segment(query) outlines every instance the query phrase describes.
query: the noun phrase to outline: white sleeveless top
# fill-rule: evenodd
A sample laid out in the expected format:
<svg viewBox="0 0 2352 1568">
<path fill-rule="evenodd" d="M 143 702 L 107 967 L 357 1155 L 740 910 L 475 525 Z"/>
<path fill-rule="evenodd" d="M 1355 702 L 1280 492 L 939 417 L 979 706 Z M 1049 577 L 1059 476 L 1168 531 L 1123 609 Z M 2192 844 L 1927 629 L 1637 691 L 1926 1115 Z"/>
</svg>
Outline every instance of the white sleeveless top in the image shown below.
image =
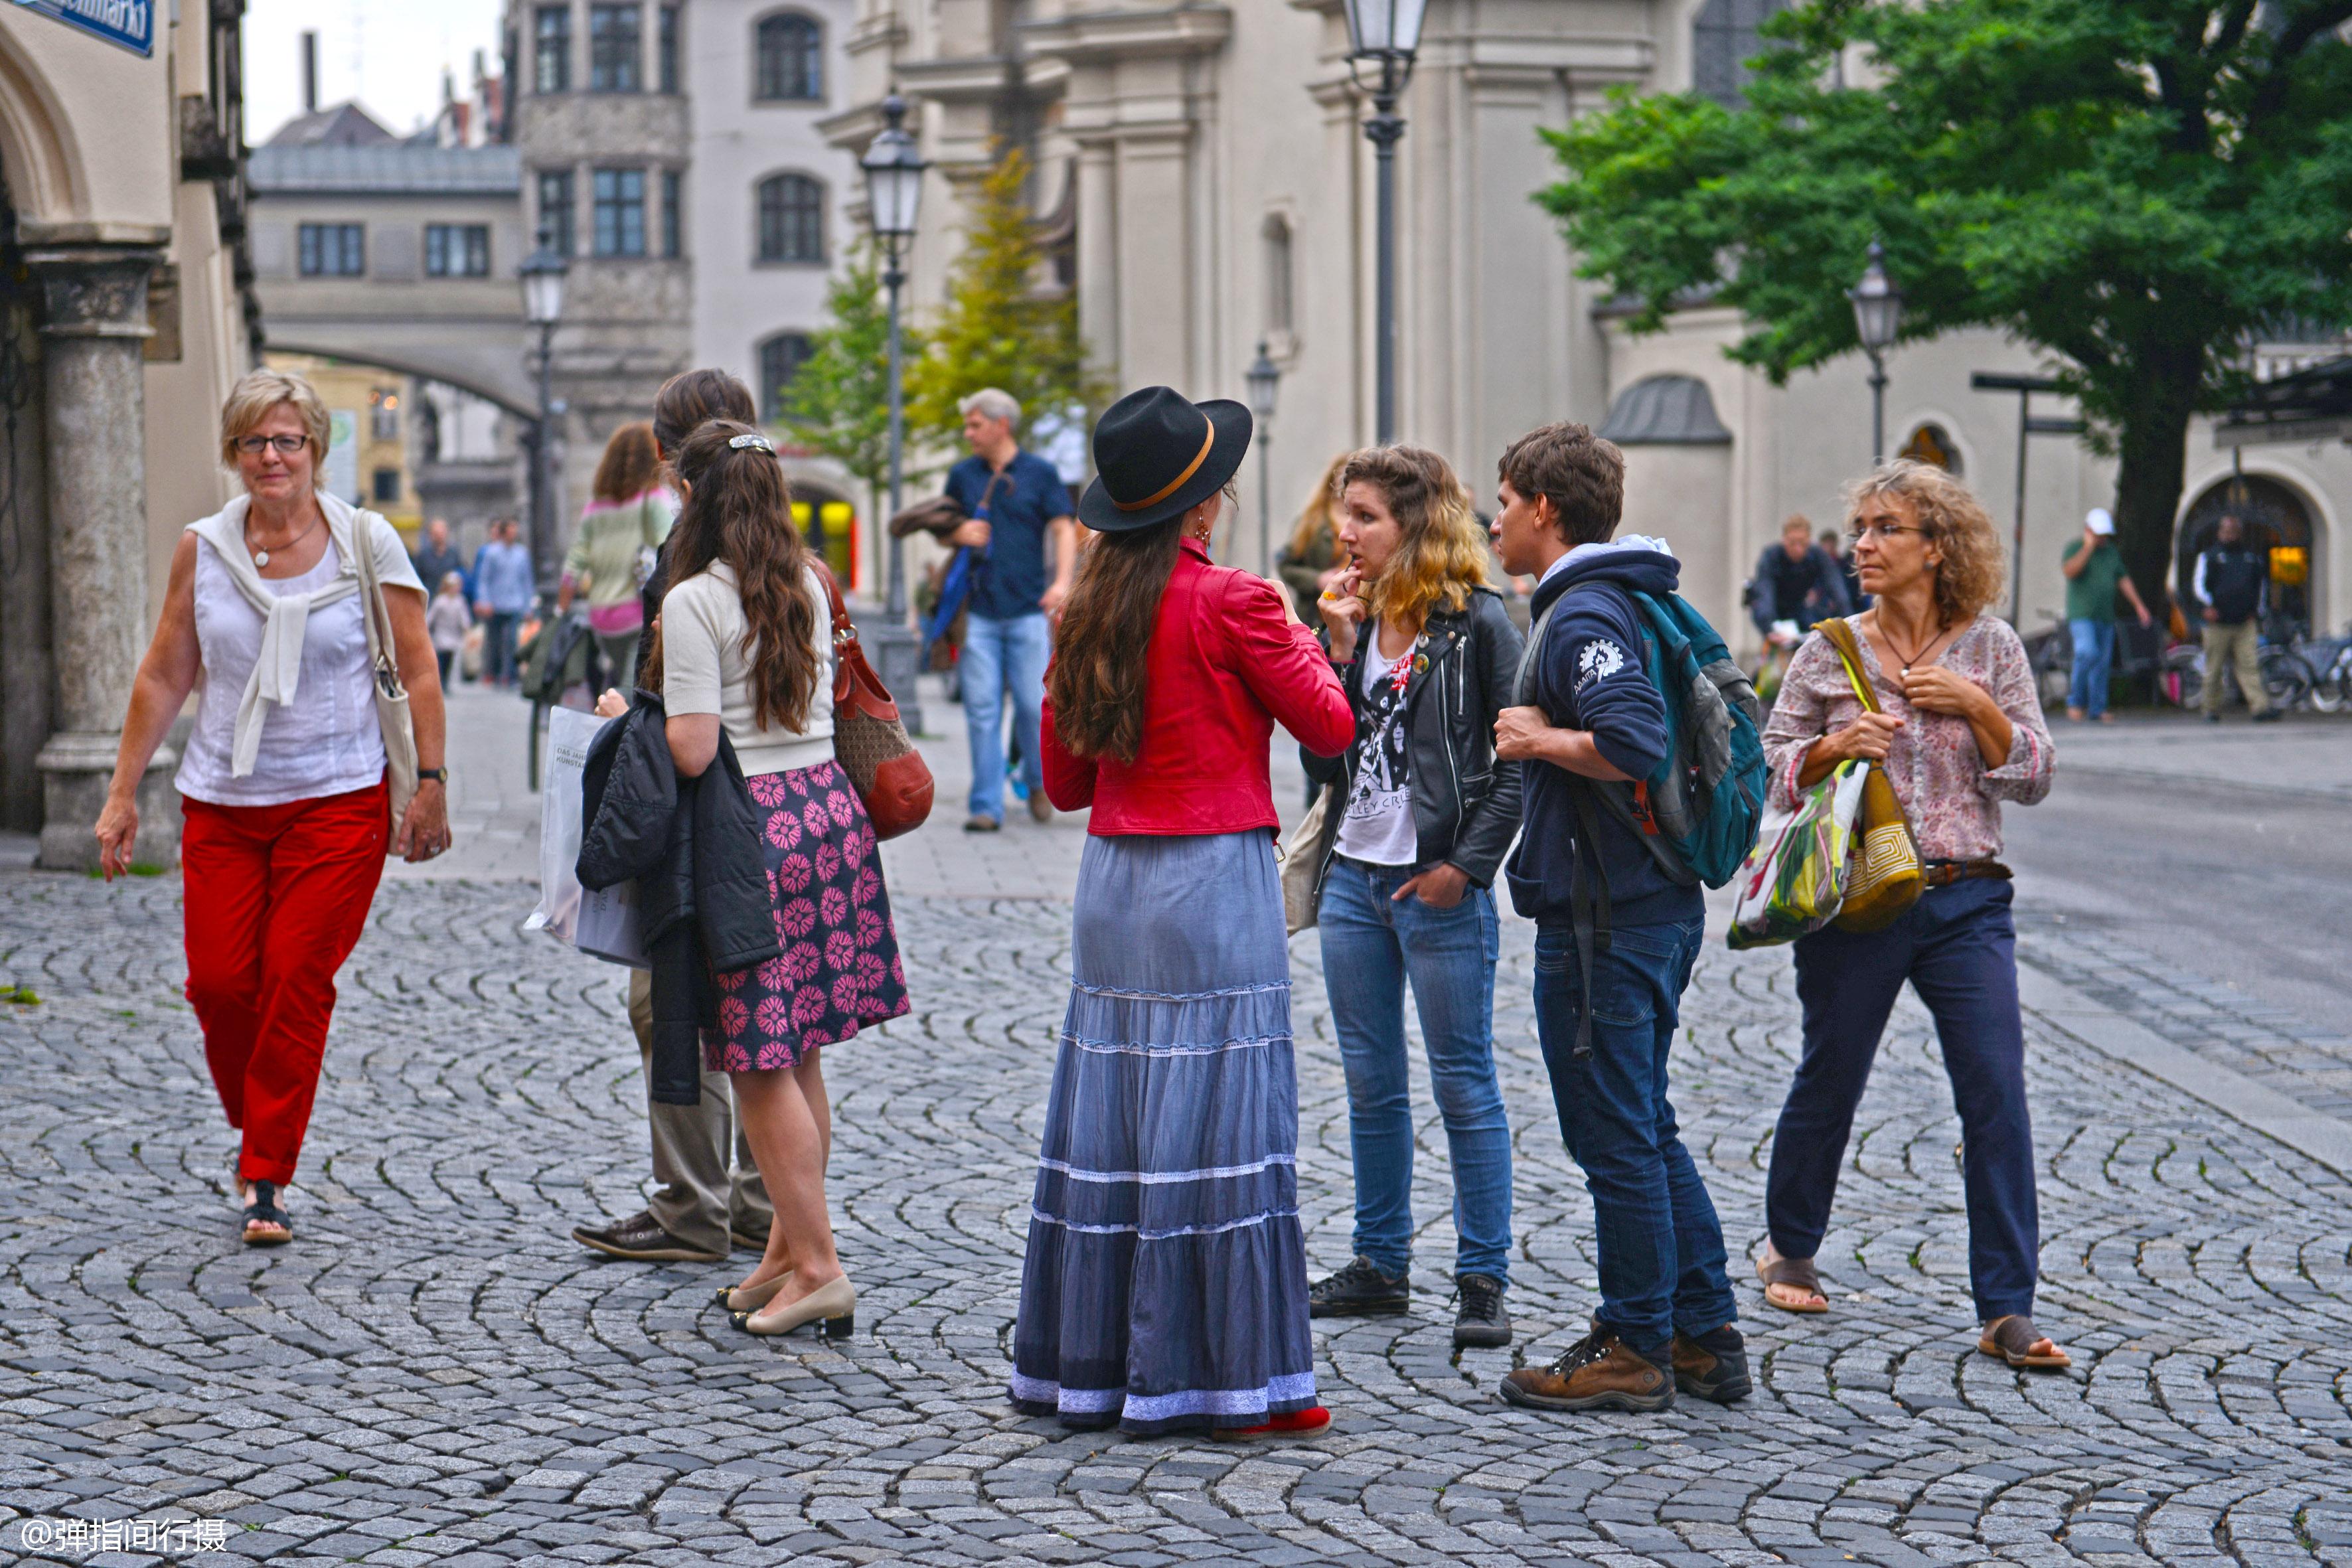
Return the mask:
<svg viewBox="0 0 2352 1568">
<path fill-rule="evenodd" d="M 269 711 L 254 767 L 244 778 L 232 776 L 234 737 L 240 700 L 259 656 L 265 619 L 236 586 L 209 542 L 199 536 L 194 585 L 194 616 L 201 658 L 197 714 L 174 781 L 182 795 L 207 804 L 237 806 L 274 805 L 371 787 L 382 778 L 387 763 L 375 708 L 361 598 L 354 595 L 311 610 L 307 622 L 294 700 Z M 313 592 L 331 584 L 341 568 L 341 557 L 331 538 L 318 565 L 297 577 L 262 582 L 276 595 Z M 384 558 L 377 569 L 387 585 L 417 586 L 413 569 L 403 553 L 397 575 Z"/>
</svg>

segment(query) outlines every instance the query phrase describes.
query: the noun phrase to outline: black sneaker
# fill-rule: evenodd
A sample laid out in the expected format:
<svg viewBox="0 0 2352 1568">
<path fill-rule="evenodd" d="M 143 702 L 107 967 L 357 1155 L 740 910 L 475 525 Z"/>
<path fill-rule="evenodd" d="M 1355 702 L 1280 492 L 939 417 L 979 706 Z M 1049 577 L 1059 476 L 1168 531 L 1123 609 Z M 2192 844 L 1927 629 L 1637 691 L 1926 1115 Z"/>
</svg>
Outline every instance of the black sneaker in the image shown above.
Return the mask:
<svg viewBox="0 0 2352 1568">
<path fill-rule="evenodd" d="M 1472 1273 L 1457 1276 L 1454 1300 L 1458 1303 L 1453 1339 L 1455 1348 L 1497 1348 L 1510 1344 L 1514 1328 L 1502 1304 L 1506 1288 L 1501 1281 L 1486 1275 Z"/>
<path fill-rule="evenodd" d="M 1389 1276 L 1365 1257 L 1359 1256 L 1344 1268 L 1309 1286 L 1310 1317 L 1373 1315 L 1408 1311 L 1410 1305 L 1409 1275 Z"/>
<path fill-rule="evenodd" d="M 1671 1352 L 1675 1384 L 1680 1392 L 1723 1405 L 1746 1398 L 1753 1390 L 1742 1337 L 1733 1326 L 1727 1324 L 1695 1338 L 1675 1332 Z"/>
</svg>

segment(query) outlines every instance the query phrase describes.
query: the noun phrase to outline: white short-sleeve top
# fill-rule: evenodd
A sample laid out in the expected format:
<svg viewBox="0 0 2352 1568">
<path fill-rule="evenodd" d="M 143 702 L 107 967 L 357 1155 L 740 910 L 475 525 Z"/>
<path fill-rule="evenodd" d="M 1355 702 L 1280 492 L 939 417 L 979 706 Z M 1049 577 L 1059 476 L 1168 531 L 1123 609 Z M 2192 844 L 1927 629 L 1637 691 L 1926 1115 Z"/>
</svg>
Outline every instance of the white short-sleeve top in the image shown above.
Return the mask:
<svg viewBox="0 0 2352 1568">
<path fill-rule="evenodd" d="M 196 717 L 173 782 L 183 795 L 208 804 L 236 806 L 273 805 L 372 787 L 382 779 L 387 763 L 374 700 L 361 599 L 356 594 L 312 610 L 308 617 L 294 700 L 268 712 L 253 772 L 241 778 L 232 776 L 234 736 L 239 703 L 259 654 L 265 619 L 238 589 L 209 542 L 199 535 L 194 584 L 194 616 L 201 658 Z M 397 533 L 387 522 L 371 529 L 376 574 L 383 586 L 424 590 Z M 330 584 L 341 569 L 341 558 L 331 538 L 317 566 L 293 578 L 262 580 L 265 589 L 278 595 L 314 592 Z"/>
<path fill-rule="evenodd" d="M 717 714 L 733 748 L 746 777 L 809 767 L 832 760 L 834 667 L 829 596 L 824 580 L 811 565 L 803 580 L 815 609 L 816 678 L 804 729 L 797 732 L 758 726 L 750 675 L 756 648 L 746 648 L 748 627 L 734 572 L 725 562 L 714 562 L 708 569 L 670 587 L 663 600 L 661 631 L 665 710 L 668 715 Z"/>
</svg>

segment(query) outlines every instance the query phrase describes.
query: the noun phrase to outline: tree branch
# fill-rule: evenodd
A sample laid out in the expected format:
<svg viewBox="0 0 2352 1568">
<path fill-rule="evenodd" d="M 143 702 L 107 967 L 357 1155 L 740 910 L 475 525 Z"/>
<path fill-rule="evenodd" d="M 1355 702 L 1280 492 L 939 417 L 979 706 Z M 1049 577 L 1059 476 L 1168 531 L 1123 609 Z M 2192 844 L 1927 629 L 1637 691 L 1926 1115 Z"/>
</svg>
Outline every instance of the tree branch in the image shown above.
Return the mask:
<svg viewBox="0 0 2352 1568">
<path fill-rule="evenodd" d="M 2226 61 L 2242 40 L 2246 30 L 2260 4 L 2260 0 L 2233 0 L 2206 52 L 2207 58 L 2217 62 Z"/>
<path fill-rule="evenodd" d="M 2352 18 L 2352 0 L 2322 0 L 2284 26 L 2276 37 L 2263 77 L 2257 86 L 2246 117 L 2245 131 L 2248 137 L 2284 109 L 2288 95 L 2292 64 L 2320 35 L 2332 33 Z"/>
</svg>

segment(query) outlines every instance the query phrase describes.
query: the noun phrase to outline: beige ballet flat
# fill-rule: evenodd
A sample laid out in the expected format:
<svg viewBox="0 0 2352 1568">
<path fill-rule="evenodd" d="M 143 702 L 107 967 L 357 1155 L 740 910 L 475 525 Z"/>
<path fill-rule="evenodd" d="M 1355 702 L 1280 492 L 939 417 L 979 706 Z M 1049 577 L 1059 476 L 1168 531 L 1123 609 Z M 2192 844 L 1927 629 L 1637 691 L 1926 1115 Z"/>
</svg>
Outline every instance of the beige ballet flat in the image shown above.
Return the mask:
<svg viewBox="0 0 2352 1568">
<path fill-rule="evenodd" d="M 756 1311 L 772 1300 L 794 1277 L 794 1270 L 787 1272 L 760 1285 L 748 1287 L 722 1287 L 715 1293 L 714 1305 L 730 1313 Z"/>
<path fill-rule="evenodd" d="M 852 1282 L 845 1276 L 821 1286 L 797 1300 L 757 1313 L 738 1310 L 730 1314 L 732 1326 L 760 1336 L 781 1335 L 814 1321 L 822 1336 L 835 1339 L 848 1338 L 853 1331 L 856 1294 Z"/>
</svg>

